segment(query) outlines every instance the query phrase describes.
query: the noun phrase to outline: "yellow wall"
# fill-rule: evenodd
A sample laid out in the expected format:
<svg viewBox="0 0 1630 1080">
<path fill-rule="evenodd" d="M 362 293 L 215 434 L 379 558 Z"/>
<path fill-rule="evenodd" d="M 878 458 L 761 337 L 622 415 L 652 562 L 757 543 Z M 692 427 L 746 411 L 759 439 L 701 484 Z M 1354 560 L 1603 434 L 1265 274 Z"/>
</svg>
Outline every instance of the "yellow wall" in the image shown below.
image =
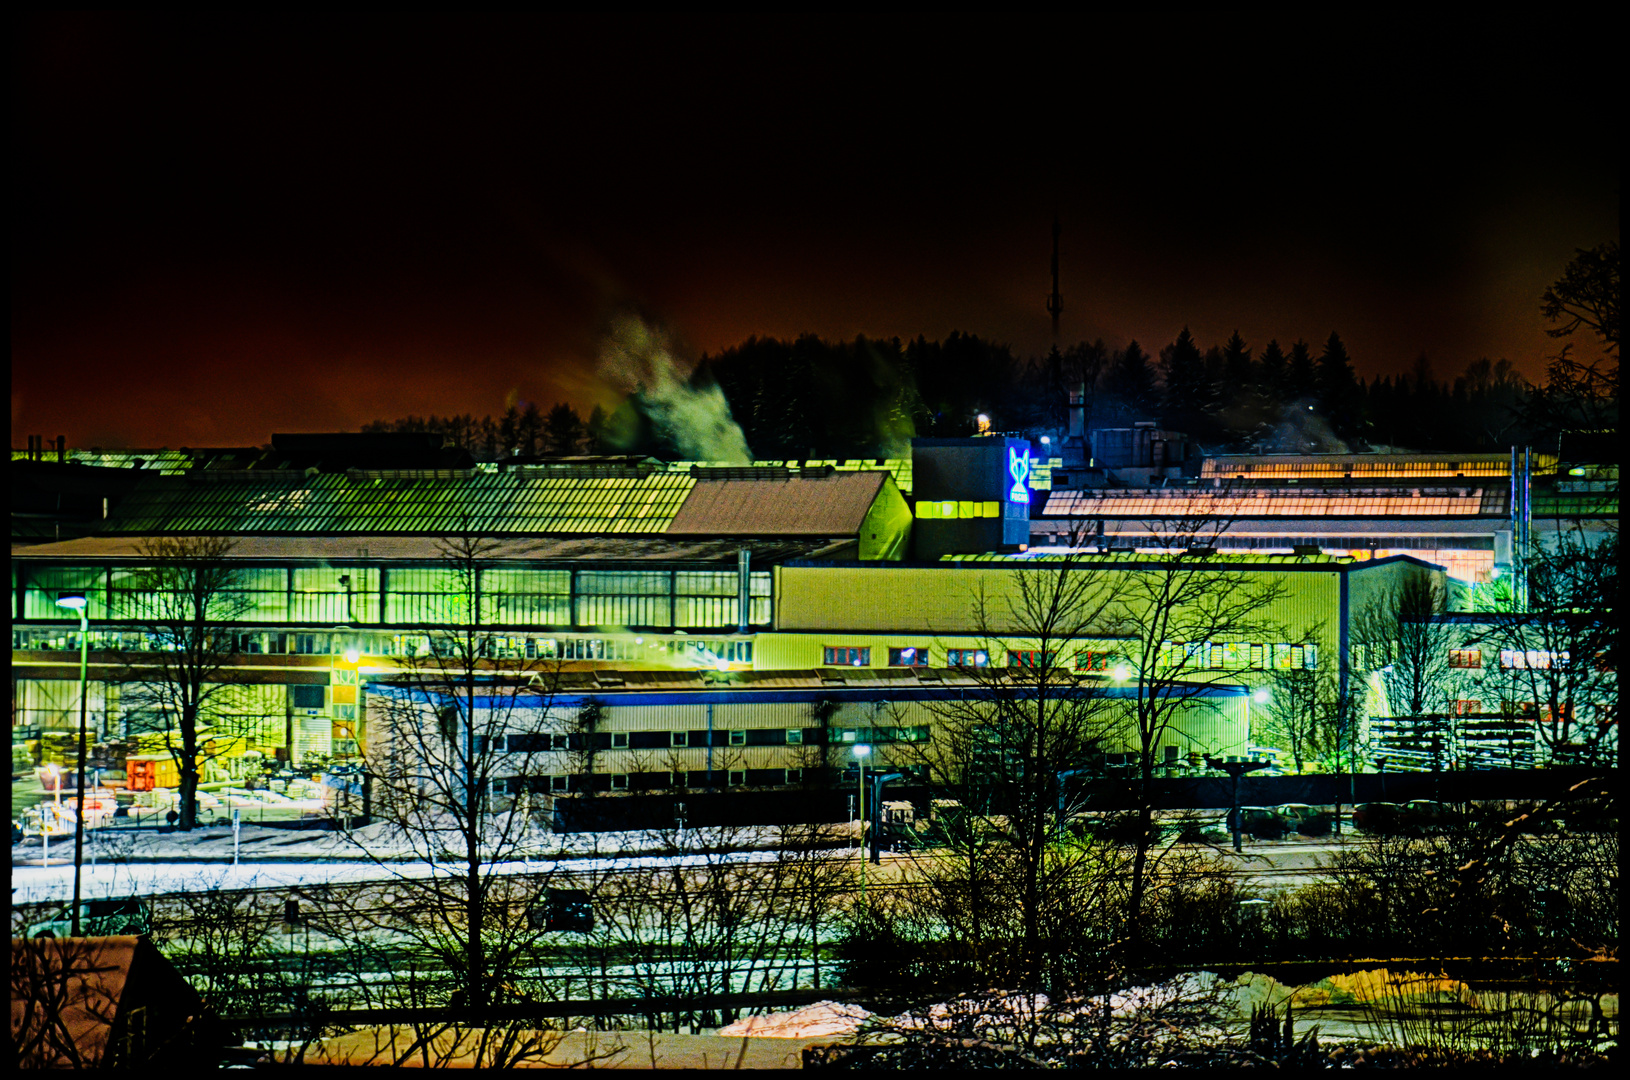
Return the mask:
<svg viewBox="0 0 1630 1080">
<path fill-rule="evenodd" d="M 879 493 L 862 524 L 858 540 L 859 558 L 864 561 L 884 561 L 897 562 L 903 559 L 910 546 L 910 537 L 913 520 L 911 510 L 892 479 L 886 478 Z"/>
</svg>

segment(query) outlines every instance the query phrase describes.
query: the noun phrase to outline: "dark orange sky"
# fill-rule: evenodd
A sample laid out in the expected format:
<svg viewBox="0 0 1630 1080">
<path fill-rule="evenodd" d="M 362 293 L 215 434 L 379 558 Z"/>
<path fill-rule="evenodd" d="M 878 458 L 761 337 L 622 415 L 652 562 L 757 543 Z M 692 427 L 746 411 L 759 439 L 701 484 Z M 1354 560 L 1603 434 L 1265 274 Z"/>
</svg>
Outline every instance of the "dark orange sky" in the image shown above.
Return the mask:
<svg viewBox="0 0 1630 1080">
<path fill-rule="evenodd" d="M 1212 20 L 1173 16 L 1068 21 L 744 19 L 207 19 L 52 15 L 13 25 L 12 441 L 64 434 L 74 446 L 261 444 L 273 430 L 336 430 L 410 413 L 501 412 L 507 400 L 609 400 L 594 372 L 595 341 L 613 312 L 631 307 L 668 326 L 694 355 L 757 335 L 942 336 L 958 328 L 1038 353 L 1051 343 L 1044 299 L 1051 215 L 1063 220 L 1063 339 L 1138 340 L 1153 351 L 1188 324 L 1205 345 L 1239 329 L 1254 346 L 1342 332 L 1361 374 L 1400 370 L 1424 350 L 1443 376 L 1482 356 L 1507 357 L 1538 378 L 1548 348 L 1536 299 L 1573 253 L 1619 233 L 1617 143 L 1583 133 L 1613 130 L 1604 40 L 1560 51 L 1540 34 L 1484 31 L 1472 50 L 1460 25 Z"/>
</svg>

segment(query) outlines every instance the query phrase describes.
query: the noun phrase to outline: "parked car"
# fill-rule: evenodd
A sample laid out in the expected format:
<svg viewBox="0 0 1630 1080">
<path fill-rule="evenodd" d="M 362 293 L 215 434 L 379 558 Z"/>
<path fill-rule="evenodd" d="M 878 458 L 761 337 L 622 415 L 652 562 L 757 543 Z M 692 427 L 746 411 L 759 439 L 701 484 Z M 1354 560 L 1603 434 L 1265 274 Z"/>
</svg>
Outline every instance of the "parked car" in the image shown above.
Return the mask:
<svg viewBox="0 0 1630 1080">
<path fill-rule="evenodd" d="M 93 937 L 124 935 L 145 935 L 151 932 L 151 910 L 144 899 L 129 897 L 121 898 L 82 901 L 80 907 L 80 936 Z M 49 918 L 27 926 L 27 937 L 69 937 L 72 933 L 72 904 L 63 906 Z"/>
<path fill-rule="evenodd" d="M 1276 813 L 1285 818 L 1295 832 L 1308 838 L 1329 835 L 1333 827 L 1333 817 L 1331 813 L 1321 808 L 1305 804 L 1284 804 L 1276 808 Z"/>
<path fill-rule="evenodd" d="M 1351 820 L 1354 828 L 1367 833 L 1376 834 L 1389 834 L 1397 832 L 1402 828 L 1405 815 L 1403 808 L 1397 804 L 1388 802 L 1371 802 L 1358 805 L 1353 810 Z"/>
<path fill-rule="evenodd" d="M 1289 821 L 1277 813 L 1273 808 L 1263 807 L 1240 807 L 1240 832 L 1258 840 L 1271 840 L 1283 838 L 1290 830 L 1291 826 Z"/>
<path fill-rule="evenodd" d="M 1403 806 L 1404 818 L 1403 824 L 1405 831 L 1415 835 L 1425 835 L 1439 833 L 1461 822 L 1462 818 L 1461 814 L 1440 802 L 1429 800 L 1413 800 Z"/>
</svg>

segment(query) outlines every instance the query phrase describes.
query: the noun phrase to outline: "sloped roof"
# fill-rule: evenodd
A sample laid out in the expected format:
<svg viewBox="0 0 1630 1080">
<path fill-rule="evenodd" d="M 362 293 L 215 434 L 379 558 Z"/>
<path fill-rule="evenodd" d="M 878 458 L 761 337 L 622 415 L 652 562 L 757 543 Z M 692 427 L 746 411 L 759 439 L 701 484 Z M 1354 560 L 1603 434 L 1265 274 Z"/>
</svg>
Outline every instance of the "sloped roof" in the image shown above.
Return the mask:
<svg viewBox="0 0 1630 1080">
<path fill-rule="evenodd" d="M 698 481 L 666 529 L 667 535 L 843 537 L 856 535 L 888 478 L 887 472 L 837 472 L 821 478 L 792 477 L 787 479 L 725 479 Z"/>
<path fill-rule="evenodd" d="M 662 533 L 695 481 L 688 475 L 652 471 L 642 476 L 616 477 L 565 476 L 548 479 L 519 471 L 431 477 L 328 474 L 258 478 L 241 472 L 223 476 L 149 477 L 109 516 L 103 535 L 213 534 L 352 535 L 453 534 L 467 530 L 480 535 Z"/>
<path fill-rule="evenodd" d="M 639 561 L 684 562 L 734 560 L 740 547 L 749 547 L 755 566 L 795 558 L 817 558 L 839 546 L 812 538 L 760 541 L 650 536 L 500 538 L 483 548 L 483 558 L 504 561 Z M 311 560 L 438 561 L 446 559 L 442 540 L 434 536 L 239 536 L 227 557 L 249 561 Z M 51 543 L 13 546 L 12 558 L 139 560 L 143 536 L 94 536 Z"/>
<path fill-rule="evenodd" d="M 109 1042 L 117 1019 L 135 1005 L 155 1006 L 147 1035 L 150 1044 L 159 1045 L 204 1011 L 199 997 L 149 941 L 133 936 L 86 938 L 12 938 L 12 1037 L 23 1068 L 94 1067 L 111 1063 Z"/>
</svg>

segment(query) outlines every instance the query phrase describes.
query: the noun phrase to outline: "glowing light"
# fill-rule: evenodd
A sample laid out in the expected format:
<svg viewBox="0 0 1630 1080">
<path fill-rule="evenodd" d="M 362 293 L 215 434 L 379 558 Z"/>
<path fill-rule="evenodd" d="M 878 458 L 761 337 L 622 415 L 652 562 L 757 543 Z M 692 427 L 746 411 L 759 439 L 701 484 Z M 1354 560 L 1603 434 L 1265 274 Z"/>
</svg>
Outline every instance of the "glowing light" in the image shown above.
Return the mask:
<svg viewBox="0 0 1630 1080">
<path fill-rule="evenodd" d="M 858 744 L 853 748 L 853 752 L 856 758 L 863 759 L 869 755 L 871 748 L 865 744 Z"/>
<path fill-rule="evenodd" d="M 345 650 L 345 658 L 348 663 L 357 663 L 361 657 L 360 650 L 354 647 L 350 647 Z"/>
<path fill-rule="evenodd" d="M 1130 676 L 1130 671 L 1128 667 L 1124 665 L 1117 665 L 1113 670 L 1112 674 L 1115 681 L 1120 682 L 1124 682 L 1128 680 Z"/>
<path fill-rule="evenodd" d="M 84 594 L 76 593 L 66 593 L 59 595 L 56 601 L 57 605 L 68 609 L 81 610 L 87 606 L 87 600 Z"/>
<path fill-rule="evenodd" d="M 725 672 L 729 670 L 729 662 L 723 658 L 715 660 L 714 667 L 721 672 Z"/>
<path fill-rule="evenodd" d="M 635 644 L 638 645 L 644 644 L 644 640 L 643 637 L 635 637 Z"/>
<path fill-rule="evenodd" d="M 1051 440 L 1049 436 L 1043 435 L 1040 439 L 1041 444 L 1045 446 L 1050 445 Z"/>
<path fill-rule="evenodd" d="M 1265 689 L 1258 689 L 1253 695 L 1253 700 L 1259 704 L 1267 704 L 1270 700 L 1270 693 Z"/>
<path fill-rule="evenodd" d="M 1008 494 L 1009 500 L 1015 503 L 1026 504 L 1030 502 L 1028 483 L 1030 472 L 1030 460 L 1028 447 L 1022 451 L 1012 447 L 1008 447 L 1008 470 L 1013 482 Z"/>
<path fill-rule="evenodd" d="M 981 435 L 989 431 L 991 421 L 987 414 L 979 413 L 976 418 L 977 430 Z"/>
</svg>

